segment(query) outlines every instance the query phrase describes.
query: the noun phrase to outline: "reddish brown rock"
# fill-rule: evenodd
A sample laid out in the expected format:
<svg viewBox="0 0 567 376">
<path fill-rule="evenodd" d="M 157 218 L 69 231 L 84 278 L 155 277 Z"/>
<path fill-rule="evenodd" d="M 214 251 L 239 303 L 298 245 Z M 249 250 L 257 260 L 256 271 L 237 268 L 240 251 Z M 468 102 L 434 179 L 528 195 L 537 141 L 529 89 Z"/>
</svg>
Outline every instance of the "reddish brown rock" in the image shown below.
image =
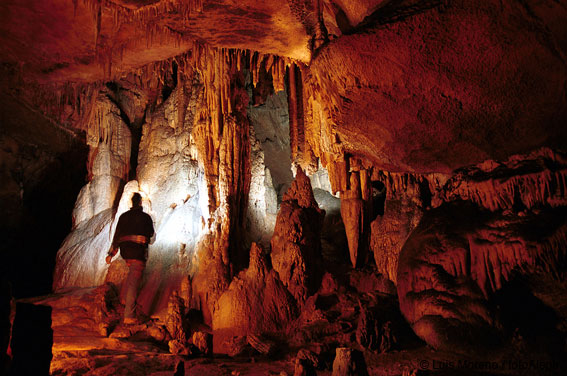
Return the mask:
<svg viewBox="0 0 567 376">
<path fill-rule="evenodd" d="M 567 17 L 566 9 L 561 5 L 528 0 L 519 8 L 514 0 L 480 2 L 461 0 L 435 5 L 429 2 L 412 3 L 392 2 L 378 10 L 367 20 L 373 32 L 345 35 L 320 49 L 311 64 L 306 86 L 311 107 L 305 122 L 312 127 L 308 139 L 316 154 L 322 158 L 325 151 L 334 155 L 342 151 L 365 156 L 378 168 L 390 171 L 421 172 L 450 172 L 456 168 L 490 159 L 503 159 L 516 153 L 525 153 L 542 146 L 565 149 L 567 105 L 563 92 L 566 75 L 562 56 L 566 47 L 565 29 L 559 20 Z"/>
<path fill-rule="evenodd" d="M 62 3 L 51 1 L 34 1 L 24 8 L 13 3 L 3 4 L 2 19 L 2 61 L 17 63 L 17 59 L 30 60 L 31 50 L 39 51 L 28 70 L 42 81 L 48 80 L 97 81 L 137 69 L 152 62 L 163 60 L 186 51 L 194 42 L 194 35 L 200 35 L 199 39 L 216 46 L 231 48 L 248 48 L 258 51 L 271 52 L 305 61 L 311 59 L 308 45 L 309 35 L 299 19 L 284 0 L 271 0 L 260 3 L 249 0 L 237 3 L 221 1 L 210 4 L 199 1 L 178 2 L 164 1 L 112 1 L 100 3 L 94 0 Z M 117 29 L 121 30 L 120 35 L 116 34 Z M 278 22 L 267 22 L 272 19 Z"/>
<path fill-rule="evenodd" d="M 318 206 L 314 198 L 309 179 L 299 167 L 297 175 L 291 186 L 285 194 L 277 217 L 275 230 L 271 242 L 272 247 L 271 254 L 272 265 L 282 281 L 298 302 L 304 302 L 306 298 L 318 289 L 322 277 L 321 252 L 321 242 L 320 237 L 324 213 Z"/>
<path fill-rule="evenodd" d="M 374 311 L 387 311 L 387 307 L 384 307 L 369 309 L 361 305 L 360 315 L 356 332 L 356 340 L 363 348 L 380 353 L 392 350 L 397 344 L 397 339 L 394 330 L 392 321 L 386 321 L 387 314 L 380 312 L 380 314 L 375 314 Z"/>
<path fill-rule="evenodd" d="M 408 200 L 387 199 L 385 203 L 384 211 L 383 215 L 378 216 L 371 224 L 370 248 L 373 253 L 377 269 L 381 273 L 395 283 L 396 283 L 399 254 L 405 242 L 413 229 L 417 226 L 422 215 L 423 209 L 414 203 Z"/>
<path fill-rule="evenodd" d="M 170 349 L 172 346 L 178 352 L 182 351 L 187 352 L 179 349 L 183 347 L 187 347 L 188 339 L 188 334 L 184 322 L 186 310 L 183 299 L 180 298 L 176 292 L 173 292 L 169 298 L 168 309 L 166 323 L 166 328 L 170 337 L 175 343 L 170 345 Z"/>
<path fill-rule="evenodd" d="M 353 267 L 361 266 L 363 262 L 363 251 L 367 245 L 366 239 L 364 237 L 365 233 L 364 212 L 364 202 L 360 196 L 361 195 L 354 195 L 354 197 L 348 197 L 346 194 L 345 197 L 341 197 L 341 216 L 345 225 L 345 229 L 349 246 L 350 261 Z"/>
</svg>

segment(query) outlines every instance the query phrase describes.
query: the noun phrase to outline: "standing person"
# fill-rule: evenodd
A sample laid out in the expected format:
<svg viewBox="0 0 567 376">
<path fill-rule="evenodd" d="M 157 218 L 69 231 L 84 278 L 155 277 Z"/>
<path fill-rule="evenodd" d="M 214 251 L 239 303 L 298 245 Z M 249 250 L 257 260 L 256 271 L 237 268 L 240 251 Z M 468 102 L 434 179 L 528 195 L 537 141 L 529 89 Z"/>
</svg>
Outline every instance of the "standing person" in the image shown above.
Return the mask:
<svg viewBox="0 0 567 376">
<path fill-rule="evenodd" d="M 132 197 L 132 205 L 131 209 L 120 216 L 116 229 L 111 248 L 106 258 L 106 263 L 110 264 L 112 259 L 119 249 L 122 257 L 130 268 L 125 283 L 125 301 L 124 324 L 133 324 L 137 323 L 136 312 L 136 302 L 138 291 L 148 254 L 148 245 L 154 234 L 153 222 L 150 216 L 142 210 L 142 196 L 138 193 L 134 193 Z"/>
</svg>

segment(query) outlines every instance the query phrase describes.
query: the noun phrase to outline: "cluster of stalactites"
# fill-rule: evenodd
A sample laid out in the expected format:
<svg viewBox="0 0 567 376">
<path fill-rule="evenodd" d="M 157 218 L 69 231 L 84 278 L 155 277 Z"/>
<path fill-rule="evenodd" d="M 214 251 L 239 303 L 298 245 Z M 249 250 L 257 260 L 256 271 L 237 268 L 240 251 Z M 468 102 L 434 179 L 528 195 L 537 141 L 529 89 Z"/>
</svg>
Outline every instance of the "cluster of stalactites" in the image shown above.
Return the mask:
<svg viewBox="0 0 567 376">
<path fill-rule="evenodd" d="M 444 203 L 459 200 L 469 201 L 489 211 L 513 210 L 514 211 L 531 210 L 538 207 L 558 207 L 567 205 L 567 158 L 562 154 L 544 148 L 527 155 L 511 157 L 508 161 L 500 162 L 489 160 L 477 165 L 459 170 L 452 176 L 436 173 L 425 174 L 378 171 L 374 173 L 373 179 L 382 182 L 386 188 L 386 199 L 406 198 L 424 206 L 438 207 Z M 429 197 L 427 205 L 422 202 L 424 197 Z"/>
<path fill-rule="evenodd" d="M 414 173 L 408 173 L 381 171 L 376 171 L 372 179 L 383 183 L 385 188 L 386 199 L 403 199 L 414 202 L 420 207 L 425 208 L 431 205 L 430 200 L 424 202 L 425 197 L 431 199 L 431 195 L 441 191 L 449 176 L 445 174 L 437 173 L 422 174 Z"/>
<path fill-rule="evenodd" d="M 487 161 L 479 165 L 458 171 L 447 183 L 435 198 L 434 206 L 446 201 L 453 201 L 459 199 L 471 201 L 491 211 L 506 210 L 531 210 L 541 206 L 556 207 L 567 205 L 567 156 L 544 148 L 525 156 L 515 156 L 504 162 Z"/>
<path fill-rule="evenodd" d="M 317 156 L 313 149 L 313 140 L 318 136 L 310 131 L 310 107 L 308 101 L 309 97 L 305 78 L 308 74 L 308 69 L 304 64 L 298 63 L 294 63 L 289 66 L 287 79 L 288 106 L 290 133 L 290 142 L 292 163 L 294 168 L 298 166 L 302 168 L 306 173 L 311 174 L 318 170 L 318 161 Z"/>
<path fill-rule="evenodd" d="M 235 111 L 243 110 L 235 107 L 238 102 L 231 91 L 233 78 L 236 73 L 248 68 L 254 86 L 258 84 L 262 67 L 273 76 L 274 91 L 286 90 L 284 80 L 286 67 L 294 63 L 291 60 L 273 55 L 237 49 L 215 48 L 205 44 L 194 43 L 191 53 L 194 69 L 198 70 L 205 88 L 206 108 L 201 113 L 202 119 L 211 118 L 213 123 L 218 126 L 218 131 L 222 131 L 222 117 Z"/>
<path fill-rule="evenodd" d="M 427 174 L 392 172 L 373 169 L 370 162 L 347 154 L 330 161 L 321 160 L 326 164 L 333 192 L 340 192 L 341 200 L 341 212 L 347 235 L 352 264 L 356 267 L 360 262 L 360 253 L 366 245 L 370 222 L 373 218 L 372 207 L 373 181 L 382 182 L 386 200 L 398 199 L 412 202 L 419 208 L 439 207 L 444 203 L 459 200 L 468 201 L 490 211 L 529 211 L 544 207 L 559 207 L 567 205 L 567 156 L 547 149 L 541 149 L 528 155 L 515 156 L 504 162 L 489 161 L 458 171 L 452 176 L 436 173 Z"/>
<path fill-rule="evenodd" d="M 195 43 L 190 53 L 193 69 L 203 87 L 203 100 L 196 117 L 198 125 L 194 131 L 194 136 L 199 139 L 197 143 L 208 186 L 209 204 L 211 213 L 223 204 L 224 198 L 235 195 L 236 191 L 249 184 L 249 172 L 234 165 L 234 160 L 244 160 L 249 151 L 246 114 L 250 99 L 245 87 L 245 70 L 249 72 L 254 85 L 258 84 L 262 69 L 271 74 L 275 91 L 285 90 L 285 68 L 294 64 L 291 60 L 272 55 L 236 49 L 215 48 L 205 44 Z M 234 175 L 227 182 L 223 169 L 227 165 Z M 236 210 L 233 202 L 228 207 Z M 229 187 L 228 192 L 222 187 Z M 235 129 L 241 129 L 238 134 Z"/>
<path fill-rule="evenodd" d="M 176 48 L 181 48 L 183 44 L 189 44 L 191 41 L 186 41 L 182 34 L 174 32 L 168 28 L 164 28 L 156 24 L 151 23 L 144 26 L 146 37 L 137 39 L 130 41 L 128 46 L 124 45 L 104 45 L 96 44 L 96 60 L 103 73 L 103 78 L 105 81 L 114 80 L 123 74 L 124 70 L 129 68 L 123 66 L 123 60 L 124 52 L 127 48 L 138 47 L 142 49 L 149 49 L 155 46 L 168 45 L 172 45 Z"/>
<path fill-rule="evenodd" d="M 529 210 L 538 206 L 557 207 L 567 205 L 567 158 L 564 154 L 544 148 L 527 155 L 517 155 L 504 162 L 499 162 L 488 160 L 478 165 L 458 170 L 452 177 L 446 174 L 436 173 L 421 174 L 417 173 L 402 173 L 382 171 L 374 171 L 372 180 L 381 181 L 386 187 L 387 198 L 394 198 L 402 196 L 414 197 L 425 194 L 431 194 L 431 207 L 438 207 L 444 202 L 459 200 L 471 201 L 491 211 L 506 210 L 520 205 Z"/>
<path fill-rule="evenodd" d="M 158 18 L 161 14 L 175 13 L 179 14 L 185 19 L 189 18 L 191 14 L 203 11 L 203 0 L 163 0 L 134 9 L 123 6 L 109 0 L 82 0 L 82 3 L 91 11 L 94 18 L 96 26 L 95 35 L 95 41 L 97 41 L 100 35 L 103 11 L 110 12 L 112 16 L 113 25 L 112 26 L 113 30 L 118 30 L 121 24 L 125 23 L 136 22 L 143 25 L 150 23 Z M 78 0 L 73 0 L 75 12 L 77 12 Z"/>
<path fill-rule="evenodd" d="M 523 238 L 514 238 L 507 240 L 502 239 L 502 230 L 497 227 L 485 229 L 471 237 L 469 244 L 470 248 L 470 266 L 471 272 L 485 296 L 501 289 L 505 282 L 509 280 L 513 272 L 520 270 L 527 272 L 536 272 L 543 273 L 559 280 L 563 278 L 564 273 L 561 269 L 562 261 L 566 256 L 565 250 L 567 245 L 566 226 L 562 226 L 552 233 L 552 235 L 542 241 L 536 242 L 530 241 Z M 462 270 L 448 268 L 448 272 L 458 277 L 464 274 Z M 458 263 L 453 261 L 454 265 L 466 265 L 466 259 Z"/>
<path fill-rule="evenodd" d="M 104 82 L 126 80 L 134 84 L 142 90 L 157 92 L 164 86 L 166 76 L 176 73 L 178 82 L 186 82 L 193 79 L 194 71 L 198 70 L 205 86 L 207 103 L 206 110 L 202 115 L 208 117 L 213 117 L 216 124 L 221 124 L 221 114 L 228 114 L 234 111 L 234 98 L 231 100 L 231 75 L 238 71 L 249 70 L 254 86 L 258 83 L 261 69 L 265 69 L 273 78 L 274 92 L 283 91 L 286 87 L 285 77 L 288 67 L 297 67 L 296 63 L 291 59 L 247 50 L 216 48 L 194 41 L 191 48 L 184 53 L 168 59 L 151 63 L 125 73 L 118 75 L 119 71 L 115 72 L 112 80 L 107 77 L 104 81 L 86 82 L 73 82 L 42 84 L 25 82 L 23 74 L 15 78 L 15 87 L 29 86 L 30 101 L 33 106 L 40 109 L 49 117 L 58 122 L 68 123 L 75 128 L 86 130 L 88 125 L 95 100 Z"/>
<path fill-rule="evenodd" d="M 145 43 L 142 47 L 149 48 L 155 45 L 172 44 L 179 49 L 185 39 L 183 35 L 163 26 L 159 25 L 160 15 L 172 13 L 177 13 L 184 19 L 188 19 L 192 14 L 201 12 L 203 8 L 203 0 L 165 0 L 133 9 L 117 4 L 109 0 L 82 0 L 82 2 L 91 13 L 95 24 L 94 37 L 94 45 L 96 53 L 96 60 L 103 70 L 105 80 L 110 80 L 116 78 L 113 72 L 113 66 L 122 64 L 125 45 L 104 45 L 100 37 L 104 14 L 110 13 L 110 17 L 104 18 L 112 20 L 111 31 L 117 34 L 123 24 L 136 23 L 141 30 L 145 30 L 146 38 L 134 39 L 132 43 Z M 79 0 L 73 0 L 76 14 Z"/>
<path fill-rule="evenodd" d="M 101 82 L 85 83 L 66 82 L 62 84 L 39 84 L 22 80 L 18 82 L 21 86 L 25 87 L 26 98 L 34 108 L 38 108 L 51 119 L 59 123 L 64 123 L 80 129 L 85 129 L 84 119 L 92 110 L 92 106 L 102 84 Z"/>
</svg>

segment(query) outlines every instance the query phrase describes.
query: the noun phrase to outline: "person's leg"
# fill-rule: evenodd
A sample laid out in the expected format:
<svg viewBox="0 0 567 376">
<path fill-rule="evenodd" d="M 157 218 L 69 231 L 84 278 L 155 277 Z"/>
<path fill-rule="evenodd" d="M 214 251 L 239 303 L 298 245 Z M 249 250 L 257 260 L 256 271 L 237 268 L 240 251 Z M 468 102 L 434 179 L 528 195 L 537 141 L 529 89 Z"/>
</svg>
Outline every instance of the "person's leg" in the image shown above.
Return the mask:
<svg viewBox="0 0 567 376">
<path fill-rule="evenodd" d="M 130 321 L 136 318 L 135 310 L 136 306 L 136 301 L 138 293 L 138 290 L 142 275 L 145 265 L 142 261 L 134 260 L 126 260 L 129 266 L 129 270 L 127 278 L 125 283 L 126 285 L 126 289 L 125 306 L 124 317 L 125 321 Z"/>
</svg>

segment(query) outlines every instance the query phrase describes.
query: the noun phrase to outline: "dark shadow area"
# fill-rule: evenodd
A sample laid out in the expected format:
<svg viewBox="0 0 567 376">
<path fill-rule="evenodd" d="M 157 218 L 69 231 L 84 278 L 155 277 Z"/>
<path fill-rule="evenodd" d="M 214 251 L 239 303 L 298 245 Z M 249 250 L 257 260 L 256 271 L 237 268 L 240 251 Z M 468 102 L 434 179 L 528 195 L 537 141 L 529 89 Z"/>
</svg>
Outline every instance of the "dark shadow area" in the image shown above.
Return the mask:
<svg viewBox="0 0 567 376">
<path fill-rule="evenodd" d="M 340 199 L 335 197 L 328 192 L 316 187 L 313 191 L 316 200 L 320 208 L 326 211 L 321 232 L 321 237 L 322 255 L 324 262 L 326 268 L 334 269 L 334 267 L 341 265 L 346 265 L 350 263 L 349 259 L 348 246 L 344 224 L 341 216 L 340 209 L 341 204 Z"/>
<path fill-rule="evenodd" d="M 32 375 L 36 376 L 49 375 L 50 365 L 52 357 L 53 333 L 51 326 L 51 318 L 52 308 L 48 306 L 35 305 L 26 303 L 17 303 L 13 329 L 12 334 L 11 346 L 13 358 L 12 364 L 8 375 Z"/>
<path fill-rule="evenodd" d="M 4 260 L 0 264 L 0 273 L 8 279 L 12 286 L 12 294 L 16 299 L 50 293 L 56 254 L 60 245 L 72 227 L 72 211 L 79 192 L 85 182 L 88 150 L 84 143 L 84 136 L 55 123 L 30 108 L 26 104 L 3 94 L 0 98 L 0 156 L 2 160 L 2 169 L 0 173 L 0 206 L 3 215 L 0 221 L 0 254 Z"/>
<path fill-rule="evenodd" d="M 349 30 L 347 34 L 354 34 L 363 32 L 367 29 L 377 27 L 381 25 L 390 24 L 402 21 L 407 18 L 416 15 L 435 9 L 442 11 L 446 10 L 447 0 L 392 0 L 385 3 L 385 4 L 368 16 L 357 26 Z"/>
<path fill-rule="evenodd" d="M 11 287 L 6 277 L 2 276 L 0 280 L 0 374 L 3 375 L 7 373 L 10 360 L 7 354 L 7 350 L 9 345 L 11 326 L 10 318 L 11 308 Z"/>
<path fill-rule="evenodd" d="M 542 352 L 557 359 L 564 355 L 566 337 L 557 329 L 560 319 L 554 310 L 535 296 L 525 280 L 517 276 L 494 295 L 493 303 L 499 308 L 499 319 L 505 330 L 506 335 L 510 337 L 514 345 L 530 353 Z"/>
<path fill-rule="evenodd" d="M 382 182 L 378 181 L 372 181 L 372 211 L 373 217 L 370 222 L 372 222 L 378 215 L 383 217 L 384 213 L 386 196 L 386 187 Z"/>
<path fill-rule="evenodd" d="M 50 292 L 53 281 L 53 271 L 55 266 L 56 254 L 62 242 L 71 229 L 72 225 L 72 212 L 77 195 L 84 183 L 86 154 L 78 150 L 65 153 L 60 155 L 49 165 L 45 169 L 41 178 L 28 189 L 24 189 L 23 202 L 23 208 L 24 216 L 19 229 L 14 235 L 14 248 L 9 250 L 13 262 L 8 274 L 13 283 L 13 295 L 18 298 L 46 294 Z"/>
<path fill-rule="evenodd" d="M 174 61 L 173 60 L 171 70 L 171 74 L 169 74 L 165 75 L 165 81 L 162 89 L 162 93 L 163 102 L 165 102 L 169 97 L 173 91 L 177 86 L 178 82 L 177 74 L 178 70 L 178 66 L 176 62 Z"/>
</svg>

